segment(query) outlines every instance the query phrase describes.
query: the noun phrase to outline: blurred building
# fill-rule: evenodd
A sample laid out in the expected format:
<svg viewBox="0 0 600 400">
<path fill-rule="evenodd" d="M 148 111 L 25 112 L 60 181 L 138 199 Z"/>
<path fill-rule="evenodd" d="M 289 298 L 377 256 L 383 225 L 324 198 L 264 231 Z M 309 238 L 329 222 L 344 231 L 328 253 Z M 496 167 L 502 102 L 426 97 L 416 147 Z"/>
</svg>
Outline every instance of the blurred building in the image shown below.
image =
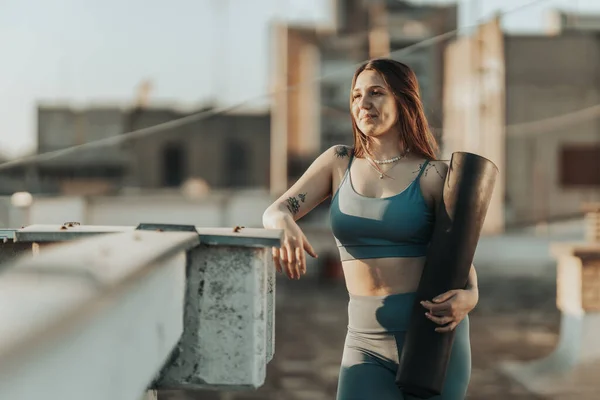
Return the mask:
<svg viewBox="0 0 600 400">
<path fill-rule="evenodd" d="M 100 193 L 110 191 L 123 184 L 129 169 L 129 159 L 125 148 L 119 145 L 113 145 L 89 150 L 78 150 L 53 159 L 43 160 L 35 164 L 32 173 L 37 179 L 38 183 L 43 183 L 45 187 L 54 186 L 54 190 L 63 193 L 71 193 L 80 191 L 84 193 Z M 115 105 L 101 105 L 88 108 L 78 108 L 65 104 L 48 104 L 39 104 L 37 111 L 37 129 L 38 153 L 46 153 L 60 150 L 94 141 L 118 138 L 125 130 L 126 111 Z"/>
<path fill-rule="evenodd" d="M 600 36 L 594 31 L 569 29 L 558 35 L 504 35 L 498 19 L 482 26 L 472 36 L 459 38 L 447 48 L 444 96 L 444 147 L 447 158 L 454 150 L 471 151 L 488 157 L 497 164 L 501 172 L 486 221 L 486 231 L 498 232 L 507 227 L 552 221 L 582 214 L 582 203 L 600 200 L 600 73 Z"/>
<path fill-rule="evenodd" d="M 321 127 L 323 144 L 322 150 L 338 143 L 352 144 L 352 133 L 349 112 L 349 102 L 352 76 L 357 65 L 366 59 L 380 57 L 390 57 L 409 65 L 416 73 L 420 87 L 421 95 L 429 122 L 436 134 L 442 126 L 443 51 L 448 41 L 442 40 L 431 45 L 412 48 L 410 46 L 429 38 L 454 30 L 457 26 L 457 5 L 416 4 L 411 1 L 339 1 L 346 6 L 340 8 L 341 32 L 324 38 L 320 41 L 321 67 L 324 78 L 321 82 L 321 99 L 323 114 Z"/>
<path fill-rule="evenodd" d="M 129 177 L 131 184 L 143 188 L 178 187 L 187 180 L 196 179 L 205 181 L 213 189 L 269 188 L 270 114 L 264 113 L 239 112 L 224 114 L 217 113 L 205 119 L 198 119 L 178 125 L 165 134 L 154 134 L 139 138 L 127 145 L 132 156 L 132 163 Z M 192 115 L 172 110 L 152 110 L 147 108 L 137 110 L 129 115 L 127 130 L 132 131 L 152 126 Z"/>
<path fill-rule="evenodd" d="M 548 14 L 547 32 L 550 34 L 559 34 L 567 32 L 600 32 L 600 14 L 582 13 L 560 10 L 553 10 Z"/>
<path fill-rule="evenodd" d="M 331 2 L 334 18 L 329 26 L 293 26 L 285 24 L 277 24 L 272 28 L 273 48 L 273 85 L 277 96 L 272 111 L 272 153 L 273 164 L 272 189 L 274 193 L 281 193 L 301 174 L 320 152 L 335 144 L 352 144 L 352 134 L 349 107 L 350 86 L 353 73 L 359 63 L 369 58 L 389 56 L 405 63 L 415 70 L 421 87 L 421 93 L 426 111 L 432 127 L 442 128 L 443 50 L 447 42 L 442 40 L 434 45 L 407 49 L 412 45 L 422 40 L 455 29 L 457 22 L 457 5 L 418 5 L 407 1 L 389 0 L 336 0 Z"/>
<path fill-rule="evenodd" d="M 12 176 L 26 175 L 27 189 L 36 192 L 53 192 L 65 194 L 100 194 L 109 193 L 125 188 L 155 189 L 160 188 L 177 188 L 195 181 L 209 188 L 222 189 L 251 187 L 256 188 L 267 188 L 269 183 L 269 162 L 270 116 L 266 113 L 257 114 L 245 113 L 215 115 L 205 119 L 189 117 L 203 109 L 188 110 L 155 106 L 123 107 L 116 105 L 104 105 L 82 108 L 61 104 L 41 104 L 38 108 L 38 153 L 46 153 L 96 141 L 107 144 L 93 148 L 68 152 L 56 158 L 44 159 L 26 168 L 11 169 Z M 161 127 L 159 132 L 149 131 L 140 135 L 135 135 L 125 142 L 120 140 L 123 133 L 169 122 L 174 125 Z M 173 122 L 184 117 L 192 118 L 184 123 Z"/>
</svg>

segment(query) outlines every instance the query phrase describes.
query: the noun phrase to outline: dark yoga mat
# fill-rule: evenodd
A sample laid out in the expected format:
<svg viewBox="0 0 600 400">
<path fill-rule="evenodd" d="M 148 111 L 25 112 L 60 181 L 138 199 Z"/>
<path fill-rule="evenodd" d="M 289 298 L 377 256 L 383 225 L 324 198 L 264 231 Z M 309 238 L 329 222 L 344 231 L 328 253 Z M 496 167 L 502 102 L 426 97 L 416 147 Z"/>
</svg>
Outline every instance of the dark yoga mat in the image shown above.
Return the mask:
<svg viewBox="0 0 600 400">
<path fill-rule="evenodd" d="M 396 384 L 404 393 L 425 399 L 441 394 L 453 343 L 455 332 L 442 333 L 434 332 L 438 325 L 426 318 L 424 307 L 418 302 L 430 299 L 449 290 L 465 288 L 479 238 L 491 198 L 498 170 L 490 160 L 472 153 L 456 152 L 452 154 L 443 192 L 443 201 L 439 206 L 432 236 L 424 268 L 417 291 L 416 298 L 400 358 L 399 367 L 396 377 Z"/>
</svg>

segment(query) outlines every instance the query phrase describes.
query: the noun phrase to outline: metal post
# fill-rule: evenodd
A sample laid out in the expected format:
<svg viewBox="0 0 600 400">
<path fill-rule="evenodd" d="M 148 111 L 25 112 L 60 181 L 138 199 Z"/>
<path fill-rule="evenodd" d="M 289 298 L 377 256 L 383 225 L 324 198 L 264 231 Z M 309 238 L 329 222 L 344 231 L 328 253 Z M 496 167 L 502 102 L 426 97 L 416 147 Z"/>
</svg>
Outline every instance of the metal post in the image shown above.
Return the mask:
<svg viewBox="0 0 600 400">
<path fill-rule="evenodd" d="M 148 392 L 147 390 L 140 400 L 158 400 L 158 395 L 156 390 L 149 390 Z"/>
</svg>

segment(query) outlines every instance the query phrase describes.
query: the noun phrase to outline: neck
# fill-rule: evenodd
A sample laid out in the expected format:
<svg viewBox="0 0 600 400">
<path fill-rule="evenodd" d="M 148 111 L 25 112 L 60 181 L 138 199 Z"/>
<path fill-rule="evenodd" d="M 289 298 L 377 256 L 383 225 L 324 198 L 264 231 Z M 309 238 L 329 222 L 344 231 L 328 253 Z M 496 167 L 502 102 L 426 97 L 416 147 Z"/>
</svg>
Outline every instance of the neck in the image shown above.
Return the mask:
<svg viewBox="0 0 600 400">
<path fill-rule="evenodd" d="M 368 153 L 370 153 L 370 157 L 376 160 L 385 160 L 389 159 L 405 154 L 406 150 L 397 137 L 389 138 L 385 138 L 372 138 Z"/>
</svg>

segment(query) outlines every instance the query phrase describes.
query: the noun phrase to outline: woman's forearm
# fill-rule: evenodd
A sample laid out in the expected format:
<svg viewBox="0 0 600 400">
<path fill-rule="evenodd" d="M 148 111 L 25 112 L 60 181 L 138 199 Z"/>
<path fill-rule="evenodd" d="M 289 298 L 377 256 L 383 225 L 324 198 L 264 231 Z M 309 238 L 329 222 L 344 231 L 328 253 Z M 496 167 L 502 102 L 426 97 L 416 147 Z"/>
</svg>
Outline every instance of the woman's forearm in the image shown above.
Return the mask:
<svg viewBox="0 0 600 400">
<path fill-rule="evenodd" d="M 478 290 L 478 285 L 477 274 L 474 266 L 472 263 L 468 278 L 466 289 L 471 290 Z"/>
<path fill-rule="evenodd" d="M 465 290 L 469 291 L 472 294 L 475 306 L 478 302 L 479 297 L 478 284 L 477 274 L 474 265 L 471 265 L 471 267 L 468 278 L 467 284 L 465 288 Z"/>
<path fill-rule="evenodd" d="M 266 229 L 277 229 L 281 227 L 283 223 L 289 220 L 293 221 L 293 217 L 291 213 L 288 208 L 284 205 L 275 203 L 266 209 L 262 217 L 263 227 Z"/>
</svg>

